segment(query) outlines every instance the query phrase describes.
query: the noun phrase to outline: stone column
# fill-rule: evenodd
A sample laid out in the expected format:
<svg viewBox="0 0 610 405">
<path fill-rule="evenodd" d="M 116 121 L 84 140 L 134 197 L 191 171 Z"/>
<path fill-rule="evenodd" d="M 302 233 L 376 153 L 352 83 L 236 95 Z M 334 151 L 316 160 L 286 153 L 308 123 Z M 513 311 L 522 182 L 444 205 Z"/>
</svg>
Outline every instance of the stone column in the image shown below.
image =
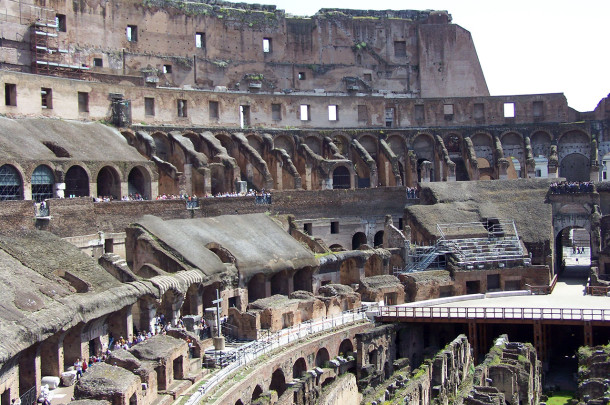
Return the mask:
<svg viewBox="0 0 610 405">
<path fill-rule="evenodd" d="M 141 300 L 139 304 L 140 308 L 140 329 L 146 329 L 152 332 L 155 330 L 156 320 L 155 321 L 157 311 L 156 306 L 152 301 L 148 300 Z"/>
<path fill-rule="evenodd" d="M 128 306 L 121 310 L 116 312 L 112 314 L 108 317 L 108 327 L 109 331 L 113 336 L 116 339 L 122 336 L 126 338 L 133 334 L 133 324 L 132 307 Z"/>
<path fill-rule="evenodd" d="M 65 196 L 65 192 L 66 184 L 64 183 L 55 183 L 55 196 L 58 198 L 64 198 Z"/>
<path fill-rule="evenodd" d="M 421 163 L 420 167 L 421 179 L 421 183 L 426 183 L 431 182 L 431 175 L 432 163 L 426 160 Z"/>
<path fill-rule="evenodd" d="M 81 338 L 81 334 L 84 326 L 83 324 L 79 324 L 74 327 L 68 330 L 63 340 L 64 358 L 64 370 L 71 366 L 78 359 L 83 359 L 84 355 L 84 347 L 88 347 L 88 342 L 83 342 Z"/>
<path fill-rule="evenodd" d="M 448 165 L 447 181 L 456 181 L 456 165 L 454 162 L 450 162 Z"/>
<path fill-rule="evenodd" d="M 42 375 L 41 370 L 41 344 L 35 344 L 20 353 L 19 358 L 19 395 L 23 395 L 28 390 L 34 386 L 36 393 L 39 393 L 40 387 L 40 383 Z"/>
<path fill-rule="evenodd" d="M 275 186 L 277 190 L 283 190 L 283 171 L 282 166 L 283 168 L 282 162 L 278 160 L 277 162 L 276 160 L 276 184 Z"/>
<path fill-rule="evenodd" d="M 507 170 L 510 166 L 510 163 L 508 159 L 503 158 L 499 159 L 498 158 L 497 167 L 498 173 L 498 177 L 500 180 L 504 180 L 508 179 L 508 174 Z"/>
</svg>

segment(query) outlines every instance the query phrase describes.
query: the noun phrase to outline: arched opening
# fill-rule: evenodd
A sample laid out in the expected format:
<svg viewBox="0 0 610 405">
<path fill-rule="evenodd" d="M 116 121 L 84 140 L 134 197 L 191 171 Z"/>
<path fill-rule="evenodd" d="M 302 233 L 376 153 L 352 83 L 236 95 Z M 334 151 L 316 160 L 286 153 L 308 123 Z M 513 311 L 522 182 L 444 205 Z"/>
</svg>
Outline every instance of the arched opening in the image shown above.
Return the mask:
<svg viewBox="0 0 610 405">
<path fill-rule="evenodd" d="M 289 277 L 290 277 L 286 271 L 282 271 L 273 275 L 271 279 L 271 294 L 274 295 L 278 294 L 285 295 L 290 295 L 289 286 Z"/>
<path fill-rule="evenodd" d="M 305 372 L 307 371 L 307 367 L 305 359 L 302 357 L 295 361 L 292 369 L 293 371 L 293 379 L 297 379 L 302 377 Z"/>
<path fill-rule="evenodd" d="M 351 187 L 350 176 L 349 170 L 344 166 L 339 166 L 334 169 L 333 174 L 333 189 L 348 189 Z"/>
<path fill-rule="evenodd" d="M 238 399 L 235 403 L 235 405 L 243 405 L 243 401 L 242 403 L 241 399 Z"/>
<path fill-rule="evenodd" d="M 475 160 L 477 160 L 479 172 L 479 180 L 492 180 L 493 178 L 493 169 L 491 166 L 490 161 L 484 158 L 479 157 Z"/>
<path fill-rule="evenodd" d="M 140 167 L 135 167 L 129 172 L 128 179 L 128 193 L 131 198 L 148 200 L 151 199 L 150 183 L 150 179 L 147 171 Z"/>
<path fill-rule="evenodd" d="M 293 279 L 294 290 L 296 291 L 300 290 L 312 292 L 313 291 L 312 284 L 312 270 L 310 267 L 306 267 L 295 272 Z"/>
<path fill-rule="evenodd" d="M 590 181 L 590 159 L 587 157 L 579 153 L 571 153 L 563 158 L 560 163 L 559 174 L 560 177 L 565 177 L 568 182 Z"/>
<path fill-rule="evenodd" d="M 501 139 L 502 149 L 503 147 L 504 156 L 510 159 L 511 166 L 509 168 L 508 178 L 510 179 L 523 177 L 526 172 L 525 167 L 525 149 L 523 139 L 519 134 L 512 132 L 503 135 Z"/>
<path fill-rule="evenodd" d="M 251 400 L 254 401 L 260 397 L 263 391 L 261 386 L 257 384 L 252 393 Z"/>
<path fill-rule="evenodd" d="M 322 143 L 320 139 L 315 136 L 309 136 L 305 138 L 304 142 L 314 153 L 318 155 L 322 155 Z"/>
<path fill-rule="evenodd" d="M 9 165 L 4 165 L 0 167 L 0 200 L 19 200 L 23 199 L 23 189 L 22 184 L 21 177 L 18 172 L 13 166 Z"/>
<path fill-rule="evenodd" d="M 327 349 L 325 348 L 320 348 L 316 354 L 315 359 L 315 363 L 316 367 L 321 367 L 319 368 L 325 367 L 330 359 L 329 353 Z"/>
<path fill-rule="evenodd" d="M 266 282 L 264 274 L 259 273 L 252 277 L 248 284 L 248 302 L 253 302 L 261 298 L 266 298 L 265 290 L 266 292 Z"/>
<path fill-rule="evenodd" d="M 170 147 L 169 140 L 165 134 L 159 133 L 154 133 L 152 136 L 155 144 L 156 150 L 156 156 L 164 161 L 168 161 L 170 154 Z"/>
<path fill-rule="evenodd" d="M 370 277 L 384 274 L 383 267 L 383 261 L 381 257 L 377 255 L 373 255 L 366 261 L 364 267 L 365 273 L 365 277 Z"/>
<path fill-rule="evenodd" d="M 170 289 L 163 294 L 160 307 L 160 311 L 163 315 L 165 319 L 166 323 L 171 323 L 174 327 L 178 321 L 180 308 L 182 307 L 183 301 L 182 293 L 179 292 L 172 289 Z"/>
<path fill-rule="evenodd" d="M 286 151 L 290 156 L 293 156 L 294 146 L 294 145 L 291 139 L 285 136 L 279 136 L 274 139 L 273 144 L 274 144 L 274 148 L 278 149 L 282 149 Z"/>
<path fill-rule="evenodd" d="M 32 185 L 32 200 L 39 202 L 43 201 L 49 198 L 53 198 L 54 184 L 54 175 L 52 169 L 45 165 L 40 165 L 33 172 L 31 181 Z"/>
<path fill-rule="evenodd" d="M 374 236 L 374 247 L 382 247 L 383 243 L 383 241 L 384 231 L 378 231 Z"/>
<path fill-rule="evenodd" d="M 390 378 L 391 374 L 391 370 L 390 367 L 389 362 L 385 362 L 384 367 L 384 377 L 386 380 Z"/>
<path fill-rule="evenodd" d="M 346 250 L 342 245 L 338 244 L 333 244 L 329 246 L 329 249 L 333 252 L 337 252 L 346 251 Z"/>
<path fill-rule="evenodd" d="M 360 281 L 360 271 L 356 264 L 356 261 L 353 259 L 344 260 L 341 264 L 340 269 L 340 283 L 346 285 L 358 284 Z"/>
<path fill-rule="evenodd" d="M 277 392 L 279 398 L 284 393 L 286 389 L 286 385 L 284 373 L 281 369 L 278 369 L 273 372 L 271 382 L 268 390 L 273 390 Z"/>
<path fill-rule="evenodd" d="M 561 277 L 576 278 L 585 278 L 588 276 L 591 264 L 591 253 L 590 234 L 588 230 L 584 228 L 576 226 L 570 226 L 561 230 L 557 235 L 555 249 L 558 268 L 557 272 Z"/>
<path fill-rule="evenodd" d="M 113 167 L 105 166 L 99 171 L 97 179 L 97 196 L 102 197 L 110 197 L 113 199 L 117 200 L 121 198 L 120 178 L 118 173 Z"/>
<path fill-rule="evenodd" d="M 82 197 L 89 196 L 89 177 L 86 171 L 82 167 L 78 166 L 73 166 L 65 173 L 65 196 L 69 198 L 76 197 Z"/>
<path fill-rule="evenodd" d="M 339 355 L 344 357 L 349 355 L 354 352 L 353 351 L 353 345 L 350 339 L 345 339 L 340 343 L 339 350 Z"/>
<path fill-rule="evenodd" d="M 530 138 L 530 142 L 532 150 L 534 157 L 548 157 L 550 154 L 550 149 L 552 142 L 551 136 L 547 133 L 542 131 L 536 131 Z"/>
<path fill-rule="evenodd" d="M 366 235 L 362 232 L 358 232 L 352 236 L 352 250 L 356 250 L 360 248 L 363 245 L 367 244 L 367 240 Z"/>
</svg>

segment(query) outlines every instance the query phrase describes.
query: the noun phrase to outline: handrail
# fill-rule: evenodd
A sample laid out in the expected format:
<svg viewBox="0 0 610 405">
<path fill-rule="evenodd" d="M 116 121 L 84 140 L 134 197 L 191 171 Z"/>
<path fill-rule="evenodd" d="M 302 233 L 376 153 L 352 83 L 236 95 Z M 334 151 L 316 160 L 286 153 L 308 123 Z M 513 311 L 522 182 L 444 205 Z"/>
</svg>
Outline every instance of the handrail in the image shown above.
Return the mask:
<svg viewBox="0 0 610 405">
<path fill-rule="evenodd" d="M 556 274 L 551 281 L 552 282 L 548 285 L 534 285 L 526 284 L 527 289 L 533 294 L 531 295 L 547 295 L 552 293 L 556 285 L 558 279 L 558 275 Z"/>
<path fill-rule="evenodd" d="M 269 334 L 266 338 L 253 341 L 242 346 L 238 349 L 228 354 L 230 357 L 230 362 L 225 362 L 226 366 L 216 373 L 199 388 L 197 392 L 186 401 L 185 405 L 193 405 L 199 402 L 204 395 L 221 382 L 231 373 L 251 362 L 260 356 L 272 350 L 310 335 L 365 319 L 367 310 L 378 308 L 377 304 L 368 306 L 364 305 L 356 309 L 345 311 L 340 314 L 319 319 L 307 321 L 289 328 L 286 328 L 274 333 Z"/>
<path fill-rule="evenodd" d="M 503 319 L 552 320 L 591 321 L 597 321 L 610 322 L 610 309 L 544 308 L 515 308 L 493 307 L 386 307 L 380 307 L 377 316 L 388 317 L 451 319 Z"/>
<path fill-rule="evenodd" d="M 586 287 L 587 295 L 603 296 L 607 296 L 610 292 L 610 286 L 590 286 L 590 285 Z"/>
</svg>

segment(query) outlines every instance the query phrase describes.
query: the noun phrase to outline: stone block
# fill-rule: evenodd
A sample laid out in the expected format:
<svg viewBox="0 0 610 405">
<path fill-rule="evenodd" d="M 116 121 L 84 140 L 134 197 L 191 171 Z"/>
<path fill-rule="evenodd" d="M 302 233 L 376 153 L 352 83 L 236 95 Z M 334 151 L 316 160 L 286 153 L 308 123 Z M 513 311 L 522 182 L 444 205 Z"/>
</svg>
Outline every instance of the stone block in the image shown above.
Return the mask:
<svg viewBox="0 0 610 405">
<path fill-rule="evenodd" d="M 77 375 L 76 371 L 66 371 L 61 374 L 61 385 L 66 387 L 71 386 L 75 383 L 77 379 Z"/>
<path fill-rule="evenodd" d="M 41 386 L 47 385 L 49 389 L 53 389 L 57 388 L 60 384 L 60 378 L 55 376 L 44 376 L 41 380 Z"/>
</svg>

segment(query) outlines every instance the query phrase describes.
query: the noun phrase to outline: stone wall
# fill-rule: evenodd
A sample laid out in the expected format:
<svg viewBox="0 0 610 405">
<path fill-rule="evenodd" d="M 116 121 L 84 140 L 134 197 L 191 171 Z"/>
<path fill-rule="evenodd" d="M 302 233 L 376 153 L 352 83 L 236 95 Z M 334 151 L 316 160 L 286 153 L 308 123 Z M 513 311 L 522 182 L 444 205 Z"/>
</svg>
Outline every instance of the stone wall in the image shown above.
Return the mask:
<svg viewBox="0 0 610 405">
<path fill-rule="evenodd" d="M 610 373 L 610 345 L 598 346 L 593 347 L 583 346 L 578 351 L 578 359 L 579 363 L 578 374 L 578 389 L 577 393 L 580 403 L 585 404 L 596 404 L 607 403 L 610 396 L 610 384 L 608 380 Z"/>
</svg>

